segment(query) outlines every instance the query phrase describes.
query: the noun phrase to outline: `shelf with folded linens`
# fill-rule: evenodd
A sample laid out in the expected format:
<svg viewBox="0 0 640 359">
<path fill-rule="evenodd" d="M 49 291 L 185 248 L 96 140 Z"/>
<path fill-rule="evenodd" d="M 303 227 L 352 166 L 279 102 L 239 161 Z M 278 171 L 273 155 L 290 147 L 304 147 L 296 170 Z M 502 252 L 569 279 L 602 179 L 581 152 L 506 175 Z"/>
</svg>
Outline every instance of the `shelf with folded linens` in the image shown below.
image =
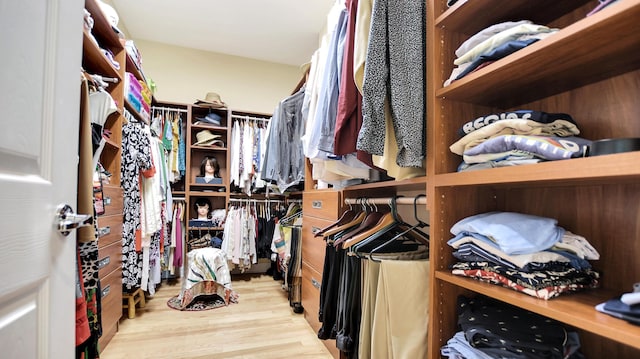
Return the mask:
<svg viewBox="0 0 640 359">
<path fill-rule="evenodd" d="M 632 358 L 640 355 L 640 328 L 620 319 L 599 312 L 595 306 L 629 291 L 640 276 L 640 266 L 632 264 L 640 253 L 636 244 L 640 236 L 636 215 L 640 210 L 640 151 L 554 160 L 543 160 L 538 163 L 460 171 L 464 156 L 453 152 L 451 147 L 464 136 L 459 129 L 475 119 L 527 110 L 567 114 L 575 121 L 580 136 L 590 142 L 601 139 L 640 137 L 640 124 L 637 120 L 640 73 L 639 31 L 640 0 L 619 0 L 597 12 L 592 11 L 598 3 L 593 1 L 559 2 L 537 2 L 515 1 L 496 8 L 493 2 L 485 0 L 462 1 L 448 8 L 446 0 L 429 2 L 427 12 L 429 99 L 428 105 L 427 152 L 429 156 L 428 206 L 431 214 L 431 283 L 433 290 L 430 300 L 429 357 L 439 357 L 441 348 L 459 331 L 456 298 L 460 296 L 486 296 L 554 320 L 579 335 L 582 353 L 589 357 L 609 357 Z M 489 284 L 486 274 L 479 280 L 462 276 L 461 270 L 453 271 L 460 262 L 450 244 L 453 225 L 468 217 L 489 212 L 512 212 L 555 219 L 559 226 L 586 239 L 599 254 L 599 259 L 588 260 L 592 269 L 600 275 L 597 286 L 542 299 L 502 285 Z M 477 32 L 501 22 L 525 19 L 558 31 L 516 52 L 492 62 L 445 86 L 445 82 L 453 71 L 457 48 Z"/>
<path fill-rule="evenodd" d="M 436 97 L 478 104 L 498 105 L 511 107 L 593 83 L 640 68 L 640 52 L 628 50 L 640 47 L 640 38 L 634 35 L 640 31 L 640 22 L 636 21 L 640 14 L 640 4 L 622 1 L 614 6 L 610 6 L 598 13 L 575 22 L 552 35 L 493 63 L 447 86 L 436 90 Z M 588 37 L 588 42 L 581 41 Z"/>
</svg>

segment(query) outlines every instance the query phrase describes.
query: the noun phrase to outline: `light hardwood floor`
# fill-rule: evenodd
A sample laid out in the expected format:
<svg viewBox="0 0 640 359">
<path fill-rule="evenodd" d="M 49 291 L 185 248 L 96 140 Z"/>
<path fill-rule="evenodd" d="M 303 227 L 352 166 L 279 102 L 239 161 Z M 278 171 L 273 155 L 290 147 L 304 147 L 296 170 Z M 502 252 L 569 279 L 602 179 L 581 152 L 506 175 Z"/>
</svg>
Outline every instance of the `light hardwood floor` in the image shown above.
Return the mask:
<svg viewBox="0 0 640 359">
<path fill-rule="evenodd" d="M 295 314 L 289 305 L 286 292 L 281 288 L 281 281 L 275 281 L 272 277 L 264 275 L 233 275 L 233 289 L 239 294 L 239 303 L 207 311 L 191 312 L 174 310 L 167 306 L 167 300 L 180 292 L 180 283 L 167 284 L 165 281 L 152 299 L 148 299 L 145 309 L 136 309 L 136 318 L 130 320 L 124 315 L 120 322 L 120 329 L 101 354 L 101 359 L 138 358 L 170 359 L 183 358 L 307 358 L 330 359 L 331 355 L 301 314 Z"/>
</svg>

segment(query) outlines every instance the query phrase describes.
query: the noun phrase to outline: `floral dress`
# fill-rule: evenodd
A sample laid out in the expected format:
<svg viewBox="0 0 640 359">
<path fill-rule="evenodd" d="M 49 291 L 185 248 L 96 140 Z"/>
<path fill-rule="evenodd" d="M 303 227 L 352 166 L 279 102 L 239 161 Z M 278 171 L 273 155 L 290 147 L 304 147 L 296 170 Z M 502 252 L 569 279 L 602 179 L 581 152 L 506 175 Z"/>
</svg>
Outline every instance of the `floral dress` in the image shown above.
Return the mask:
<svg viewBox="0 0 640 359">
<path fill-rule="evenodd" d="M 121 182 L 124 197 L 123 210 L 124 214 L 123 223 L 122 252 L 123 287 L 129 289 L 139 287 L 142 275 L 142 253 L 136 251 L 136 232 L 140 227 L 140 181 L 141 171 L 152 168 L 150 145 L 148 136 L 138 124 L 129 123 L 123 126 L 122 135 Z"/>
</svg>

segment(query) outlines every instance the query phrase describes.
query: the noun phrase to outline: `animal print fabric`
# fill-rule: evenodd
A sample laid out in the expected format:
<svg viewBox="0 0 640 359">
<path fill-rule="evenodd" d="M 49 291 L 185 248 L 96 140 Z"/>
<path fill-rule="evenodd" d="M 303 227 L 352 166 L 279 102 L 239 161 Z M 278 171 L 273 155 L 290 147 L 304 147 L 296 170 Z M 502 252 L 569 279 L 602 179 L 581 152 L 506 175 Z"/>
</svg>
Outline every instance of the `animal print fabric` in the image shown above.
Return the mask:
<svg viewBox="0 0 640 359">
<path fill-rule="evenodd" d="M 363 85 L 363 123 L 357 141 L 357 149 L 382 157 L 384 151 L 385 125 L 385 101 L 389 102 L 398 147 L 397 164 L 402 167 L 422 167 L 425 154 L 425 27 L 425 1 L 401 1 L 380 0 L 374 1 Z"/>
</svg>

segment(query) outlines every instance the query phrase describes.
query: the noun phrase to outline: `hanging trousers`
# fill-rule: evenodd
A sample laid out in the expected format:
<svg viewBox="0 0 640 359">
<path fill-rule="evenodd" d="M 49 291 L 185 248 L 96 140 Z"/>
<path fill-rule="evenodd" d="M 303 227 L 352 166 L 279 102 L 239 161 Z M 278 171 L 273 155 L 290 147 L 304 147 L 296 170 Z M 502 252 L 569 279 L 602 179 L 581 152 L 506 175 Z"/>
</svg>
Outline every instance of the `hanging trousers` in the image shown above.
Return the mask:
<svg viewBox="0 0 640 359">
<path fill-rule="evenodd" d="M 429 262 L 425 260 L 384 260 L 379 263 L 371 261 L 363 263 L 364 268 L 362 308 L 362 317 L 360 326 L 359 345 L 359 357 L 375 359 L 427 358 L 427 345 L 428 305 L 429 288 L 428 275 Z"/>
</svg>

